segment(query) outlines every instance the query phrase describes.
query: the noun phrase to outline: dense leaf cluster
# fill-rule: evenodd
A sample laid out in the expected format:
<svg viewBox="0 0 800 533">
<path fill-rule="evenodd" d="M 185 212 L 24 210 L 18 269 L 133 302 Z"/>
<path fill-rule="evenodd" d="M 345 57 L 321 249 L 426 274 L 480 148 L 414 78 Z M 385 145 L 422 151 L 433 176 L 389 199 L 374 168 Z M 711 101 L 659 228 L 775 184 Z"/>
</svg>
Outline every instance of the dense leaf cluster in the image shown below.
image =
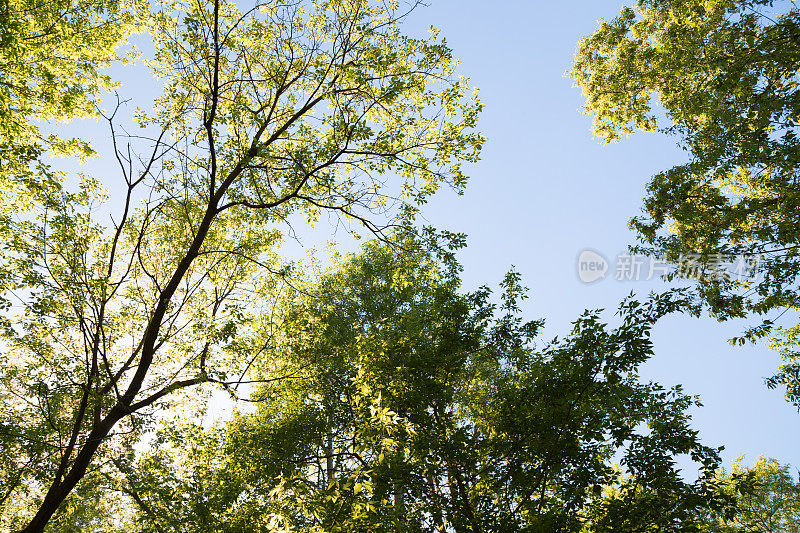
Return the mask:
<svg viewBox="0 0 800 533">
<path fill-rule="evenodd" d="M 716 495 L 712 475 L 719 462 L 717 450 L 703 446 L 689 424 L 688 410 L 697 402 L 677 388 L 668 389 L 640 380 L 636 369 L 653 354 L 648 332 L 656 319 L 683 306 L 679 295 L 655 296 L 643 304 L 629 299 L 620 308 L 617 328 L 603 323 L 599 312 L 588 312 L 574 323 L 570 336 L 545 343 L 539 338 L 543 321 L 524 322 L 518 311 L 525 292 L 513 270 L 505 277 L 500 305 L 493 304 L 488 288 L 471 294 L 459 292 L 455 264 L 446 269 L 408 240 L 402 253 L 387 246 L 367 245 L 361 254 L 347 258 L 283 302 L 275 330 L 278 359 L 271 358 L 257 370 L 264 383 L 253 390 L 254 411 L 240 414 L 226 425 L 205 430 L 193 425 L 163 433 L 165 448 L 148 456 L 140 466 L 148 475 L 137 479 L 138 494 L 154 512 L 139 518 L 144 524 L 172 524 L 171 532 L 190 522 L 196 531 L 498 531 L 699 531 L 702 514 L 724 507 L 725 501 Z M 684 454 L 700 466 L 700 478 L 688 482 L 675 461 Z"/>
</svg>

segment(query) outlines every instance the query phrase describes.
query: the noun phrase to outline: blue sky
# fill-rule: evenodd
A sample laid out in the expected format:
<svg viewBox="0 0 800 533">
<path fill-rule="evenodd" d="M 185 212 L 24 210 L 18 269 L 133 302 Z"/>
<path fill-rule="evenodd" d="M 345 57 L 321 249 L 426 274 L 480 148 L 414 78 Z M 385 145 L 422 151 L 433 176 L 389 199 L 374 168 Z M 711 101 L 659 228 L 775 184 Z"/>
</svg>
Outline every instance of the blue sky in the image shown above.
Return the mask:
<svg viewBox="0 0 800 533">
<path fill-rule="evenodd" d="M 635 239 L 626 222 L 639 213 L 646 183 L 652 174 L 686 160 L 673 139 L 659 134 L 640 135 L 614 145 L 603 145 L 590 134 L 590 119 L 578 112 L 583 99 L 565 73 L 570 67 L 578 39 L 594 30 L 600 18 L 611 18 L 620 10 L 622 0 L 555 2 L 538 1 L 430 0 L 430 6 L 418 9 L 408 20 L 410 33 L 421 33 L 431 26 L 439 28 L 461 62 L 460 72 L 471 78 L 486 106 L 479 127 L 489 140 L 478 164 L 469 167 L 470 182 L 463 197 L 444 190 L 423 209 L 424 223 L 468 234 L 468 248 L 460 253 L 467 290 L 485 284 L 496 285 L 513 264 L 532 291 L 524 310 L 529 318 L 547 318 L 547 336 L 562 335 L 585 308 L 607 308 L 609 321 L 618 303 L 632 290 L 642 295 L 667 288 L 660 282 L 615 281 L 613 262 Z M 669 386 L 683 383 L 686 393 L 700 396 L 704 406 L 693 411 L 694 425 L 707 445 L 727 447 L 723 455 L 727 463 L 744 453 L 750 463 L 763 454 L 800 467 L 800 417 L 778 391 L 769 391 L 763 382 L 780 364 L 777 354 L 762 347 L 731 347 L 726 341 L 744 328 L 743 322 L 722 324 L 712 320 L 673 315 L 658 324 L 653 335 L 657 355 L 641 369 L 643 376 Z M 124 82 L 120 96 L 137 98 L 134 104 L 146 105 L 158 86 L 141 67 L 113 71 Z M 589 285 L 580 282 L 576 270 L 577 255 L 587 247 L 599 251 L 612 263 L 608 278 Z M 80 134 L 106 136 L 104 125 L 82 121 Z M 107 158 L 87 166 L 97 176 L 109 170 Z"/>
</svg>

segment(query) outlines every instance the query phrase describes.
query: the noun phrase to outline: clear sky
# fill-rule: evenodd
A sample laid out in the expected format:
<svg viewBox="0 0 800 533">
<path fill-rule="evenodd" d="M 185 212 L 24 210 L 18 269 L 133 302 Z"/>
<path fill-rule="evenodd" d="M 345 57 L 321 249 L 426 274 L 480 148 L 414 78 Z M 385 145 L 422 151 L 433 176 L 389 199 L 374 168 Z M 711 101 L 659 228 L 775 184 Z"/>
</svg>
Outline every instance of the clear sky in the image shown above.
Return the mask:
<svg viewBox="0 0 800 533">
<path fill-rule="evenodd" d="M 654 173 L 684 161 L 687 156 L 675 146 L 675 139 L 657 134 L 639 135 L 618 144 L 603 145 L 590 133 L 590 119 L 580 114 L 581 96 L 565 73 L 571 65 L 577 41 L 595 28 L 600 17 L 611 18 L 620 10 L 622 0 L 559 2 L 534 0 L 429 0 L 430 6 L 418 9 L 409 20 L 408 31 L 420 34 L 432 25 L 440 29 L 462 64 L 460 70 L 478 87 L 485 107 L 479 128 L 489 139 L 479 163 L 469 167 L 470 181 L 463 197 L 443 191 L 424 208 L 425 223 L 469 235 L 468 248 L 460 252 L 466 289 L 488 284 L 495 286 L 513 264 L 532 291 L 524 310 L 529 318 L 547 318 L 547 336 L 562 335 L 585 308 L 614 309 L 631 290 L 643 295 L 667 287 L 660 282 L 615 281 L 614 261 L 635 239 L 626 222 L 639 213 L 646 183 Z M 800 414 L 782 398 L 782 392 L 768 390 L 763 382 L 779 365 L 777 354 L 762 347 L 731 347 L 726 340 L 743 330 L 743 323 L 720 324 L 713 320 L 674 316 L 659 323 L 653 334 L 657 355 L 641 369 L 643 376 L 669 386 L 683 383 L 686 393 L 700 396 L 704 406 L 693 412 L 694 425 L 707 445 L 727 447 L 723 455 L 727 463 L 744 453 L 750 463 L 763 454 L 800 467 Z M 607 278 L 587 286 L 578 279 L 575 259 L 587 247 L 602 253 L 612 263 Z M 120 96 L 144 103 L 157 92 L 157 85 L 142 68 L 113 71 L 125 81 Z M 103 126 L 84 121 L 82 135 L 105 135 Z M 89 165 L 96 172 L 107 170 L 107 159 Z"/>
</svg>

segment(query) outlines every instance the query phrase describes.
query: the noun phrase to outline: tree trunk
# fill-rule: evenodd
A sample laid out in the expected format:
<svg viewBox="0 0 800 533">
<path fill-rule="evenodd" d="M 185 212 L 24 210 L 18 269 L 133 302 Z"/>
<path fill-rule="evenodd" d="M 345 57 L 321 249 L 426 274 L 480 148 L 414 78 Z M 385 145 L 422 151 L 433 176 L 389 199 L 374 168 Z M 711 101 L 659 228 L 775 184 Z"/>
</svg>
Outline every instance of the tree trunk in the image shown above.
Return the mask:
<svg viewBox="0 0 800 533">
<path fill-rule="evenodd" d="M 117 406 L 96 426 L 92 429 L 86 442 L 81 448 L 66 476 L 59 482 L 52 485 L 35 515 L 28 525 L 23 529 L 21 533 L 38 533 L 43 532 L 47 524 L 62 503 L 83 477 L 94 455 L 102 442 L 106 438 L 113 427 L 124 415 L 124 411 Z"/>
</svg>

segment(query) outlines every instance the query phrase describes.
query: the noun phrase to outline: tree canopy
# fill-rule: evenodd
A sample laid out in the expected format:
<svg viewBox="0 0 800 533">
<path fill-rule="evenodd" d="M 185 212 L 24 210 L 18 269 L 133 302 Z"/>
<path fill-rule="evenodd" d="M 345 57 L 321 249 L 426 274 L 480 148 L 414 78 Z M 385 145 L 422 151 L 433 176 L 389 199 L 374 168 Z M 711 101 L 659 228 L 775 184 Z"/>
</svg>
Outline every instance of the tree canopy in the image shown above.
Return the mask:
<svg viewBox="0 0 800 533">
<path fill-rule="evenodd" d="M 708 531 L 715 533 L 749 532 L 756 533 L 780 532 L 793 533 L 800 531 L 800 485 L 791 471 L 789 465 L 781 465 L 778 461 L 761 456 L 752 467 L 743 466 L 743 457 L 735 461 L 729 472 L 723 469 L 717 473 L 716 478 L 723 491 L 734 499 L 734 512 L 727 516 L 720 514 L 708 522 Z"/>
<path fill-rule="evenodd" d="M 798 486 L 786 467 L 772 460 L 721 471 L 720 449 L 703 442 L 690 420 L 700 398 L 640 377 L 639 370 L 655 353 L 650 330 L 667 314 L 698 311 L 698 300 L 720 319 L 797 308 L 796 178 L 800 17 L 795 5 L 767 14 L 768 0 L 642 0 L 582 42 L 573 72 L 604 140 L 659 127 L 680 137 L 693 159 L 652 179 L 645 215 L 634 220 L 648 250 L 678 261 L 688 253 L 700 255 L 711 272 L 711 256 L 765 257 L 757 283 L 707 274 L 695 294 L 682 289 L 641 297 L 631 294 L 614 311 L 586 310 L 562 337 L 544 338 L 544 319 L 525 318 L 523 277 L 512 268 L 495 292 L 487 286 L 464 291 L 456 255 L 466 236 L 417 225 L 419 209 L 443 186 L 462 193 L 467 181 L 464 164 L 477 162 L 486 138 L 477 130 L 482 104 L 438 29 L 417 37 L 404 24 L 420 0 L 141 1 L 137 0 L 0 1 L 0 529 L 11 531 L 110 531 L 511 532 L 515 531 L 644 532 L 797 529 Z M 368 241 L 353 255 L 334 254 L 329 264 L 290 260 L 283 243 L 299 227 L 323 220 Z M 108 73 L 138 56 L 129 37 L 144 32 L 153 45 L 145 60 L 161 92 L 154 102 L 139 102 Z M 98 147 L 56 124 L 90 117 L 106 126 L 115 174 L 91 175 L 81 165 Z M 788 385 L 790 399 L 800 398 L 797 326 L 783 332 L 787 363 L 771 383 Z M 229 397 L 234 414 L 214 419 L 209 405 L 212 395 Z M 776 332 L 769 320 L 745 334 L 750 339 Z M 51 156 L 69 156 L 74 164 L 60 165 Z"/>
<path fill-rule="evenodd" d="M 435 32 L 422 39 L 405 36 L 400 29 L 405 14 L 396 3 L 335 0 L 314 2 L 261 2 L 242 12 L 233 2 L 179 2 L 138 12 L 136 21 L 152 35 L 156 51 L 150 65 L 165 87 L 150 113 L 138 112 L 141 135 L 126 134 L 113 111 L 105 113 L 120 170 L 117 184 L 55 171 L 43 172 L 36 156 L 2 174 L 19 192 L 14 210 L 4 214 L 0 276 L 5 307 L 0 395 L 3 417 L 3 490 L 10 528 L 31 520 L 25 531 L 41 531 L 58 510 L 69 510 L 85 486 L 108 475 L 107 469 L 146 428 L 149 412 L 166 406 L 180 389 L 211 384 L 227 388 L 244 379 L 249 366 L 268 347 L 259 343 L 257 316 L 290 272 L 275 254 L 290 215 L 314 221 L 326 212 L 380 235 L 397 217 L 409 221 L 418 205 L 444 183 L 461 190 L 466 180 L 461 163 L 475 160 L 484 138 L 474 131 L 480 104 L 464 79 L 455 73 L 451 51 Z M 5 4 L 3 32 L 13 45 L 6 63 L 4 127 L 35 134 L 30 122 L 41 114 L 64 118 L 91 111 L 97 91 L 107 80 L 96 73 L 113 56 L 113 46 L 127 28 L 115 16 L 118 4 L 52 4 L 51 22 L 17 23 L 17 4 Z M 51 26 L 74 41 L 79 68 L 69 67 L 55 51 L 60 33 L 44 36 Z M 81 42 L 101 33 L 83 55 Z M 120 205 L 110 222 L 99 213 Z M 36 61 L 51 56 L 53 65 Z M 102 185 L 117 195 L 110 199 Z"/>
<path fill-rule="evenodd" d="M 125 59 L 118 54 L 118 48 L 136 28 L 135 5 L 132 1 L 125 9 L 118 0 L 56 1 L 43 3 L 27 0 L 7 0 L 0 7 L 0 177 L 2 189 L 2 216 L 7 217 L 18 210 L 26 197 L 26 185 L 52 179 L 52 170 L 41 162 L 41 155 L 46 152 L 63 155 L 74 154 L 84 157 L 93 154 L 89 145 L 84 139 L 63 139 L 39 128 L 46 121 L 61 121 L 96 115 L 96 107 L 103 90 L 111 88 L 113 83 L 109 76 L 100 72 L 114 61 Z"/>
<path fill-rule="evenodd" d="M 166 531 L 179 531 L 188 523 L 194 531 L 566 531 L 699 531 L 703 514 L 726 506 L 715 490 L 713 474 L 719 462 L 718 451 L 701 444 L 687 412 L 697 401 L 677 388 L 668 389 L 640 379 L 636 369 L 653 354 L 648 331 L 658 318 L 684 305 L 674 294 L 656 296 L 643 303 L 628 299 L 619 309 L 616 328 L 602 322 L 599 310 L 582 315 L 566 338 L 542 342 L 542 320 L 523 321 L 519 305 L 526 295 L 514 270 L 501 282 L 502 296 L 496 305 L 487 287 L 473 293 L 460 293 L 457 264 L 442 264 L 408 239 L 403 250 L 372 244 L 311 280 L 281 303 L 274 330 L 277 351 L 258 368 L 259 381 L 250 398 L 257 406 L 223 425 L 205 429 L 195 423 L 163 430 L 159 447 L 144 458 L 129 483 L 142 503 L 135 514 L 144 531 L 158 523 Z M 688 481 L 676 463 L 685 454 L 699 465 L 699 478 Z"/>
<path fill-rule="evenodd" d="M 585 111 L 594 116 L 594 132 L 608 143 L 634 132 L 659 130 L 676 136 L 689 155 L 688 162 L 656 174 L 649 183 L 643 216 L 632 219 L 631 226 L 638 231 L 644 245 L 637 250 L 658 255 L 676 263 L 688 260 L 698 262 L 701 274 L 698 295 L 712 315 L 721 319 L 764 314 L 764 320 L 736 341 L 752 340 L 776 333 L 772 343 L 785 354 L 785 363 L 769 384 L 787 386 L 787 397 L 796 404 L 800 398 L 800 369 L 796 351 L 798 326 L 776 327 L 776 320 L 788 310 L 798 310 L 799 239 L 797 182 L 800 165 L 800 92 L 797 87 L 800 70 L 800 12 L 794 3 L 765 0 L 729 0 L 709 2 L 702 0 L 641 0 L 611 21 L 601 23 L 593 34 L 581 40 L 571 75 L 586 97 Z M 726 275 L 720 264 L 738 258 L 757 265 L 758 277 L 743 279 Z"/>
</svg>

